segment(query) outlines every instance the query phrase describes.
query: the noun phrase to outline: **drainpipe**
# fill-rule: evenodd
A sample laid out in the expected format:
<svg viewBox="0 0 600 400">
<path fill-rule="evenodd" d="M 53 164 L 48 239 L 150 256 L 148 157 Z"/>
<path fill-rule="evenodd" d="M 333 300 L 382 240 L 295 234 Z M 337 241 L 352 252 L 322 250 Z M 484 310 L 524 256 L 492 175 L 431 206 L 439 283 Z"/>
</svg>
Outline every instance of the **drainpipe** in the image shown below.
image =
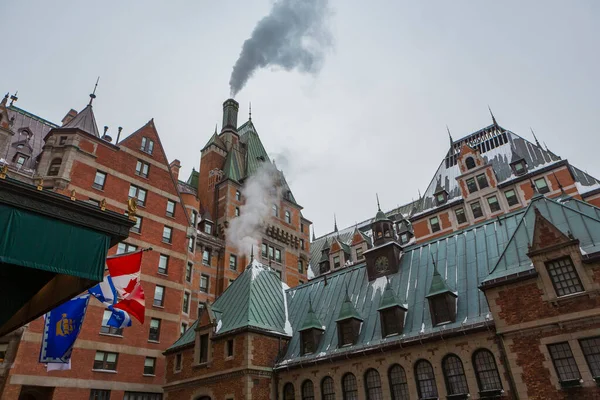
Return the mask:
<svg viewBox="0 0 600 400">
<path fill-rule="evenodd" d="M 503 335 L 497 333 L 496 336 L 499 340 L 497 340 L 500 350 L 502 362 L 503 362 L 508 372 L 508 382 L 514 399 L 519 400 L 519 394 L 516 389 L 516 385 L 515 384 L 513 375 L 510 364 L 508 360 Z"/>
</svg>

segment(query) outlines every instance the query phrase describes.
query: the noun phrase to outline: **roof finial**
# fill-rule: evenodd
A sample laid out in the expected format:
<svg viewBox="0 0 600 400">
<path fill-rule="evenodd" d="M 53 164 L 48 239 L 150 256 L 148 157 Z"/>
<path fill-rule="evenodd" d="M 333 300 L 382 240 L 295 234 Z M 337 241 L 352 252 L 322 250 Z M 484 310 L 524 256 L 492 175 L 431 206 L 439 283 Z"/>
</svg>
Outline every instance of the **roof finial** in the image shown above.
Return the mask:
<svg viewBox="0 0 600 400">
<path fill-rule="evenodd" d="M 253 120 L 252 119 L 252 113 L 251 102 L 249 102 L 249 121 Z"/>
<path fill-rule="evenodd" d="M 18 96 L 18 90 L 17 90 L 14 95 L 13 94 L 10 98 L 11 102 L 10 102 L 9 106 L 12 106 L 14 102 L 18 100 L 17 94 Z"/>
<path fill-rule="evenodd" d="M 216 122 L 215 126 L 215 130 L 214 133 L 217 134 L 217 128 L 218 124 Z"/>
<path fill-rule="evenodd" d="M 418 189 L 419 200 L 421 200 L 422 196 L 421 197 L 420 189 Z"/>
<path fill-rule="evenodd" d="M 377 192 L 376 194 L 378 209 L 378 211 L 382 211 L 381 210 L 380 204 Z"/>
<path fill-rule="evenodd" d="M 535 134 L 533 129 L 530 126 L 530 129 L 535 140 L 537 146 L 541 148 L 541 146 Z"/>
<path fill-rule="evenodd" d="M 488 104 L 488 109 L 492 118 L 493 124 L 493 125 L 498 126 L 497 122 L 493 113 L 489 105 Z"/>
<path fill-rule="evenodd" d="M 99 79 L 99 75 L 95 84 L 93 92 L 90 95 L 90 101 L 88 105 L 90 105 L 91 106 L 93 101 L 96 97 L 95 93 L 98 85 Z"/>
<path fill-rule="evenodd" d="M 448 125 L 446 125 L 447 131 L 450 141 L 450 145 L 451 149 L 454 143 L 453 139 L 450 132 Z"/>
<path fill-rule="evenodd" d="M 316 240 L 315 236 L 315 232 L 314 225 L 312 227 L 312 242 L 315 242 Z"/>
<path fill-rule="evenodd" d="M 334 232 L 338 232 L 337 222 L 336 218 L 336 214 L 334 212 Z"/>
<path fill-rule="evenodd" d="M 254 245 L 252 245 L 251 248 L 251 249 L 250 261 L 251 265 L 254 259 L 254 254 L 253 249 L 254 251 Z"/>
</svg>

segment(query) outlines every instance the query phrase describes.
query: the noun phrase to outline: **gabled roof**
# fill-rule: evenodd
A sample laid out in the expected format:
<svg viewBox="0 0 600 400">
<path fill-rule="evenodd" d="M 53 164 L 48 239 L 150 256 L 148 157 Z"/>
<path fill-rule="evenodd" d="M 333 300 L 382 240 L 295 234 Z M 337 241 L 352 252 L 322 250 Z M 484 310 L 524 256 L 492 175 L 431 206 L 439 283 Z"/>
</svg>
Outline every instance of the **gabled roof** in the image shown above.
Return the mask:
<svg viewBox="0 0 600 400">
<path fill-rule="evenodd" d="M 363 319 L 354 306 L 348 294 L 348 290 L 346 289 L 345 297 L 343 302 L 336 322 L 338 322 L 350 319 L 356 319 L 362 321 Z"/>
<path fill-rule="evenodd" d="M 89 104 L 71 120 L 62 127 L 65 128 L 76 128 L 95 136 L 100 138 L 100 136 L 91 104 Z"/>
<path fill-rule="evenodd" d="M 388 280 L 386 284 L 383 294 L 380 301 L 378 311 L 379 311 L 394 307 L 400 307 L 406 310 L 406 306 L 398 301 L 397 297 Z"/>
<path fill-rule="evenodd" d="M 304 331 L 309 329 L 313 329 L 324 330 L 324 328 L 322 324 L 318 318 L 312 307 L 312 303 L 309 299 L 309 308 L 303 323 L 298 331 Z"/>
<path fill-rule="evenodd" d="M 526 253 L 530 251 L 529 246 L 532 244 L 536 217 L 536 208 L 544 218 L 565 235 L 571 234 L 580 241 L 581 251 L 589 254 L 600 252 L 600 220 L 593 215 L 599 212 L 570 200 L 567 204 L 537 194 L 532 199 L 513 231 L 507 244 L 502 248 L 500 256 L 489 276 L 483 281 L 484 285 L 497 279 L 513 275 L 534 271 L 534 267 Z"/>
<path fill-rule="evenodd" d="M 287 307 L 285 302 L 284 291 L 287 287 L 280 280 L 276 273 L 254 260 L 242 274 L 238 276 L 213 305 L 213 309 L 218 320 L 215 334 L 220 335 L 244 328 L 252 328 L 283 335 L 290 335 L 291 331 L 286 326 Z"/>
<path fill-rule="evenodd" d="M 452 293 L 451 291 L 447 286 L 444 280 L 439 273 L 435 264 L 433 270 L 433 275 L 430 287 L 426 297 L 431 297 L 439 294 L 446 293 Z"/>
<path fill-rule="evenodd" d="M 244 177 L 249 176 L 254 174 L 263 162 L 271 162 L 271 161 L 251 121 L 249 123 L 242 125 L 247 127 L 244 132 L 240 137 L 240 141 L 246 145 L 246 168 L 244 172 Z"/>
<path fill-rule="evenodd" d="M 216 131 L 214 133 L 206 144 L 201 150 L 202 151 L 203 151 L 212 145 L 214 145 L 224 151 L 226 151 L 226 147 L 222 140 L 218 135 Z"/>
</svg>

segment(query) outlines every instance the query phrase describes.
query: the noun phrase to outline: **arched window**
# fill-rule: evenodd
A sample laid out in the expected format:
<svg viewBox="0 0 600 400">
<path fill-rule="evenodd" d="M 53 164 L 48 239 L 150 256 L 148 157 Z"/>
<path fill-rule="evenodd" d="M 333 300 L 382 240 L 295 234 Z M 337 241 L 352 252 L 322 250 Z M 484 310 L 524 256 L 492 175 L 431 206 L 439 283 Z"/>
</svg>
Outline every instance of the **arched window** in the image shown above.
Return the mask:
<svg viewBox="0 0 600 400">
<path fill-rule="evenodd" d="M 417 387 L 420 398 L 434 398 L 438 397 L 437 387 L 436 385 L 434 372 L 432 366 L 428 361 L 424 360 L 419 360 L 415 365 L 415 376 L 417 383 Z"/>
<path fill-rule="evenodd" d="M 489 350 L 483 349 L 479 349 L 473 355 L 473 363 L 480 392 L 495 390 L 501 390 L 502 386 L 499 374 L 497 368 L 494 356 Z"/>
<path fill-rule="evenodd" d="M 365 384 L 366 400 L 382 400 L 383 396 L 380 376 L 377 370 L 373 369 L 368 369 L 365 374 Z"/>
<path fill-rule="evenodd" d="M 470 169 L 468 170 L 475 168 L 476 164 L 475 163 L 475 159 L 474 161 L 473 157 L 467 157 L 465 161 L 465 166 L 466 164 L 467 169 Z"/>
<path fill-rule="evenodd" d="M 449 354 L 442 360 L 442 366 L 448 394 L 451 395 L 466 394 L 469 392 L 467 383 L 462 362 L 460 358 L 453 354 Z"/>
<path fill-rule="evenodd" d="M 324 377 L 321 383 L 321 386 L 322 400 L 335 400 L 335 393 L 334 380 L 330 377 Z"/>
<path fill-rule="evenodd" d="M 358 400 L 358 394 L 356 377 L 352 373 L 348 373 L 342 377 L 343 399 L 346 400 Z"/>
<path fill-rule="evenodd" d="M 314 400 L 314 388 L 313 384 L 311 380 L 306 380 L 302 385 L 302 400 Z"/>
<path fill-rule="evenodd" d="M 390 368 L 388 373 L 389 377 L 390 389 L 392 400 L 409 400 L 409 394 L 406 375 L 404 369 L 400 365 L 396 364 Z"/>
<path fill-rule="evenodd" d="M 62 159 L 60 158 L 56 158 L 51 161 L 48 171 L 48 176 L 57 176 L 59 172 L 62 161 Z"/>
<path fill-rule="evenodd" d="M 294 400 L 295 398 L 295 396 L 294 387 L 292 383 L 286 383 L 284 387 L 283 394 L 284 400 Z"/>
</svg>

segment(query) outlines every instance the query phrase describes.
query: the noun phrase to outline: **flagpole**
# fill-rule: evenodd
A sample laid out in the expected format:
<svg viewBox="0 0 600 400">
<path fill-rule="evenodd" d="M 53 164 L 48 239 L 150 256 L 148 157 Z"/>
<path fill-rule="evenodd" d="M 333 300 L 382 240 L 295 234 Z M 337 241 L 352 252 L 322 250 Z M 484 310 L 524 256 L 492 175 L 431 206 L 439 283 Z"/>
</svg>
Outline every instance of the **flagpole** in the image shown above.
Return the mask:
<svg viewBox="0 0 600 400">
<path fill-rule="evenodd" d="M 105 257 L 108 259 L 110 259 L 125 256 L 127 256 L 140 252 L 154 251 L 152 247 L 146 247 L 148 248 L 143 248 L 139 250 L 136 250 L 132 252 L 117 254 L 110 256 Z"/>
</svg>

